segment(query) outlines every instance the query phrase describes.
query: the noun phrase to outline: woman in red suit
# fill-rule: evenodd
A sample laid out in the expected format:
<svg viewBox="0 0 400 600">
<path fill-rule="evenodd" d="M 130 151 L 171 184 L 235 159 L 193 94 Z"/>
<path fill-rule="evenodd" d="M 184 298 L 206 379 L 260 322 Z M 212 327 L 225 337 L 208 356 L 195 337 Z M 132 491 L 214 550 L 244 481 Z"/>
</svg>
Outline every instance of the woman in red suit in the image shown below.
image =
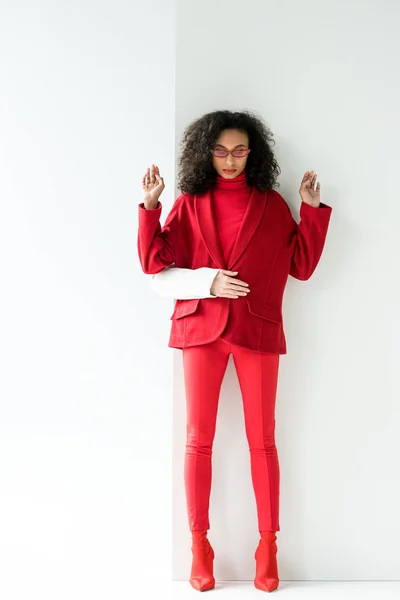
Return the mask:
<svg viewBox="0 0 400 600">
<path fill-rule="evenodd" d="M 255 553 L 256 566 L 254 584 L 260 590 L 271 591 L 279 587 L 276 534 L 279 529 L 279 465 L 275 439 L 275 403 L 280 355 L 286 353 L 286 340 L 283 327 L 282 302 L 285 287 L 289 275 L 301 280 L 309 280 L 317 265 L 323 251 L 332 208 L 320 201 L 320 184 L 314 171 L 306 171 L 299 189 L 301 198 L 300 223 L 296 223 L 285 200 L 274 188 L 280 171 L 272 150 L 272 133 L 260 118 L 249 112 L 216 111 L 202 116 L 187 127 L 183 135 L 178 186 L 182 193 L 176 199 L 163 227 L 159 224 L 162 208 L 159 198 L 165 186 L 157 166 L 147 169 L 142 181 L 144 200 L 139 206 L 138 252 L 143 272 L 156 275 L 169 266 L 185 269 L 219 269 L 210 296 L 177 300 L 173 311 L 169 346 L 182 349 L 187 409 L 187 433 L 184 475 L 189 525 L 192 535 L 192 567 L 189 582 L 196 589 L 201 591 L 215 587 L 213 568 L 214 551 L 208 539 L 211 480 L 211 460 L 220 390 L 229 357 L 232 353 L 242 395 L 246 433 L 249 445 L 251 473 L 256 503 L 260 540 Z"/>
</svg>

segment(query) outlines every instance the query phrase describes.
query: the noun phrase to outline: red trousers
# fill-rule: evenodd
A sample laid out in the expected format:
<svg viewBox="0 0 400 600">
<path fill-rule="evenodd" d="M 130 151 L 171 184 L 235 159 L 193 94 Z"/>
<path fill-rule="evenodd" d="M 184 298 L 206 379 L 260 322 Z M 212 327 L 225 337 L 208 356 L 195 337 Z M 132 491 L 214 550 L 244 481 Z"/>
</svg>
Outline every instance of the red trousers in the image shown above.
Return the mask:
<svg viewBox="0 0 400 600">
<path fill-rule="evenodd" d="M 219 396 L 230 353 L 232 353 L 243 401 L 245 429 L 249 447 L 252 482 L 256 501 L 259 531 L 279 531 L 279 499 L 280 477 L 278 457 L 275 442 L 275 404 L 280 354 L 260 353 L 230 344 L 221 337 L 212 343 L 182 349 L 187 413 L 187 431 L 184 472 L 187 509 L 190 530 L 209 529 L 209 504 L 212 475 L 212 448 L 215 433 Z"/>
</svg>

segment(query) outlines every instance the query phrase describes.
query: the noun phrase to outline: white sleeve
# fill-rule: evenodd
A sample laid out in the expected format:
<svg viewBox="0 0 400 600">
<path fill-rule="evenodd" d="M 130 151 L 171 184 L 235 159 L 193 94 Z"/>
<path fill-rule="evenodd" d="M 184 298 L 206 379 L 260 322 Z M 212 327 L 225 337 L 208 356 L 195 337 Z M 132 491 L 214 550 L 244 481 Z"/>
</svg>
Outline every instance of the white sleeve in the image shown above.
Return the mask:
<svg viewBox="0 0 400 600">
<path fill-rule="evenodd" d="M 177 268 L 172 265 L 167 267 L 162 271 L 151 276 L 151 285 L 156 292 L 165 297 L 169 297 L 175 299 L 216 298 L 217 296 L 212 295 L 210 290 L 214 279 L 220 270 L 206 267 L 195 269 Z"/>
</svg>

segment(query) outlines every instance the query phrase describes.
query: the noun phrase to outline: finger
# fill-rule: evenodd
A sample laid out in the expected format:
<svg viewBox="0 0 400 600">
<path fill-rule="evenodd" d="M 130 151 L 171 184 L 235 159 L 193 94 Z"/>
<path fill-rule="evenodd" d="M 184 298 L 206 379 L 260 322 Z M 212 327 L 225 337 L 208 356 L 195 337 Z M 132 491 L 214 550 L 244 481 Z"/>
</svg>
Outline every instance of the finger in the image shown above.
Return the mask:
<svg viewBox="0 0 400 600">
<path fill-rule="evenodd" d="M 231 298 L 238 298 L 239 296 L 226 293 L 222 293 L 221 292 L 220 297 Z"/>
<path fill-rule="evenodd" d="M 311 181 L 311 173 L 312 175 L 313 171 L 307 171 L 303 178 L 302 182 L 301 183 L 301 188 L 303 188 L 303 189 L 309 186 Z"/>
<path fill-rule="evenodd" d="M 235 278 L 237 277 L 235 277 L 238 273 L 237 271 L 233 272 L 228 270 L 220 269 L 220 273 L 221 273 L 227 276 L 227 279 L 237 282 L 241 281 Z"/>
<path fill-rule="evenodd" d="M 225 276 L 224 283 L 225 285 L 229 285 L 233 286 L 238 285 L 249 285 L 245 283 L 247 282 L 243 282 L 234 278 L 234 277 Z"/>
<path fill-rule="evenodd" d="M 239 286 L 248 286 L 249 284 L 243 281 L 236 279 L 232 278 L 228 278 L 228 282 Z"/>
<path fill-rule="evenodd" d="M 232 286 L 224 286 L 222 289 L 224 292 L 238 294 L 236 293 L 244 294 L 248 295 L 247 294 L 249 291 L 249 289 L 247 288 Z"/>
<path fill-rule="evenodd" d="M 151 174 L 151 170 L 149 167 L 145 175 L 145 179 L 146 177 L 145 183 L 147 186 L 151 186 L 154 185 L 155 181 L 155 179 L 154 174 L 152 178 Z"/>
<path fill-rule="evenodd" d="M 232 289 L 228 288 L 224 288 L 224 292 L 229 293 L 242 295 L 247 296 L 247 295 L 249 292 L 250 291 L 244 288 Z"/>
<path fill-rule="evenodd" d="M 226 286 L 224 286 L 225 288 L 233 291 L 239 291 L 239 290 L 248 292 L 249 291 L 250 291 L 248 286 L 239 285 L 235 285 L 229 282 L 227 282 Z"/>
</svg>

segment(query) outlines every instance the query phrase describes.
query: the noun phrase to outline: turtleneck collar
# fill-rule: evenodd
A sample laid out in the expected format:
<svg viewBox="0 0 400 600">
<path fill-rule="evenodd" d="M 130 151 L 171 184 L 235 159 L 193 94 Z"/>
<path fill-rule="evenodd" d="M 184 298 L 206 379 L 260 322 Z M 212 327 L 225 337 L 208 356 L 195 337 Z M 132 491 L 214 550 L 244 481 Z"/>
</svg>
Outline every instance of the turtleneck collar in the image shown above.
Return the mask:
<svg viewBox="0 0 400 600">
<path fill-rule="evenodd" d="M 249 187 L 245 170 L 243 170 L 240 174 L 235 177 L 228 179 L 221 176 L 217 173 L 215 184 L 215 188 L 219 190 L 234 191 L 239 190 L 243 190 Z"/>
</svg>

